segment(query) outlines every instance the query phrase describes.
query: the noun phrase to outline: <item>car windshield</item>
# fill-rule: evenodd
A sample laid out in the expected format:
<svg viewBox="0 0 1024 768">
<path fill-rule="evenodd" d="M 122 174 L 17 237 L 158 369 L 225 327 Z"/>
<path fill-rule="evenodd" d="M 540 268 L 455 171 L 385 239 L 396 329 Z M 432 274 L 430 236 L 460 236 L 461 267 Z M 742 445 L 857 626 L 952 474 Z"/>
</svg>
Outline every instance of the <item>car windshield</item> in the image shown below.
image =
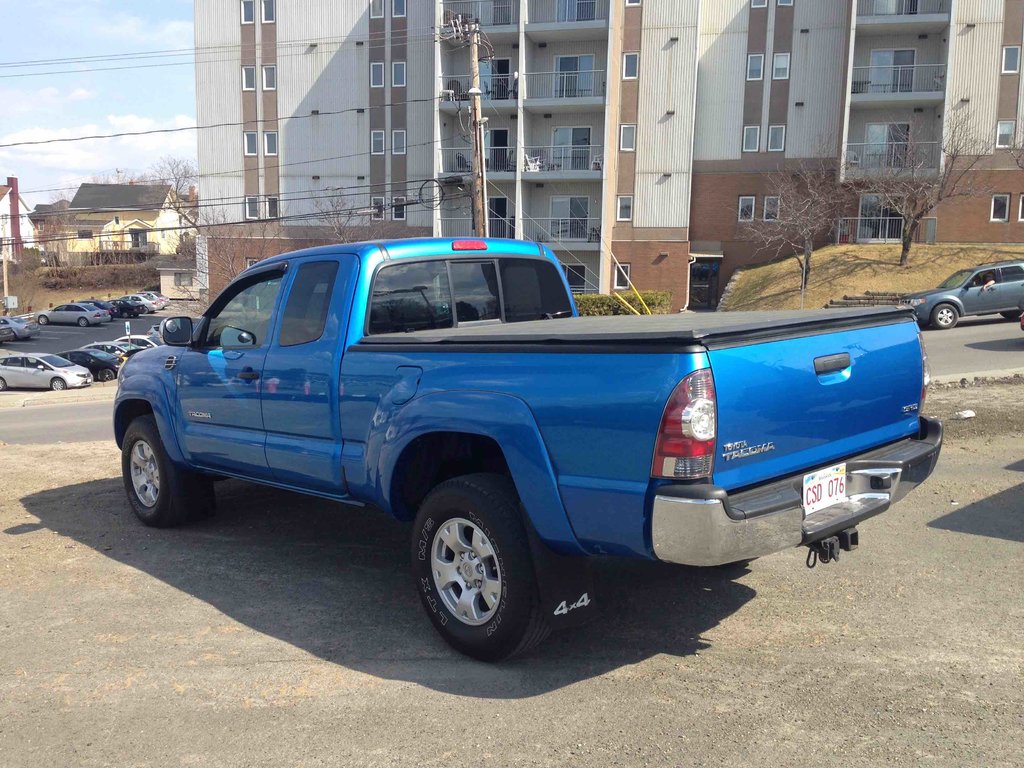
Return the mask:
<svg viewBox="0 0 1024 768">
<path fill-rule="evenodd" d="M 117 358 L 113 355 L 107 352 L 100 350 L 94 349 L 87 351 L 91 356 L 103 362 L 111 363 L 116 362 Z"/>
<path fill-rule="evenodd" d="M 969 276 L 973 274 L 974 270 L 966 269 L 968 270 L 960 270 L 949 277 L 938 286 L 941 289 L 945 289 L 956 288 L 963 284 Z"/>
<path fill-rule="evenodd" d="M 75 364 L 63 358 L 53 355 L 39 355 L 38 359 L 56 368 L 69 367 L 75 365 Z"/>
</svg>

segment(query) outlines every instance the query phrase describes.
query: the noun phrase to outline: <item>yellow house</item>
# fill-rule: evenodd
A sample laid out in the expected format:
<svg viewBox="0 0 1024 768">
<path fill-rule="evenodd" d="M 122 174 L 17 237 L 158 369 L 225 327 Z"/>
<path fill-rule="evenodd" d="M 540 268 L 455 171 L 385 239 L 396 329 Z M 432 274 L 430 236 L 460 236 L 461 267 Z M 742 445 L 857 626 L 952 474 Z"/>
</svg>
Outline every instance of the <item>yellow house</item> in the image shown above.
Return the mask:
<svg viewBox="0 0 1024 768">
<path fill-rule="evenodd" d="M 90 183 L 81 185 L 67 209 L 66 248 L 68 255 L 80 254 L 85 256 L 126 254 L 139 259 L 160 255 L 172 255 L 176 252 L 181 236 L 191 228 L 187 219 L 176 210 L 172 187 L 166 184 L 103 184 Z"/>
</svg>

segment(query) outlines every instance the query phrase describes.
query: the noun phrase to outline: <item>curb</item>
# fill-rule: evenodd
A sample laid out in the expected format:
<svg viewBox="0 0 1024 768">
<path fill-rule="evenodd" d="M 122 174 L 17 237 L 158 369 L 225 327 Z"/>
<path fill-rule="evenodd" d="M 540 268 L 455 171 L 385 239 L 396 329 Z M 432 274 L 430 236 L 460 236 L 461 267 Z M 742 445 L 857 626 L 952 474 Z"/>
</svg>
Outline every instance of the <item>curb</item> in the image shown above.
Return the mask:
<svg viewBox="0 0 1024 768">
<path fill-rule="evenodd" d="M 1013 368 L 973 372 L 969 374 L 949 374 L 941 376 L 932 376 L 932 384 L 943 385 L 959 385 L 965 381 L 969 383 L 985 383 L 1009 379 L 1017 379 L 1020 383 L 1024 383 L 1024 368 Z M 1004 383 L 1019 383 L 1014 381 L 1008 381 Z"/>
<path fill-rule="evenodd" d="M 113 401 L 117 391 L 117 386 L 103 386 L 94 384 L 93 387 L 98 387 L 98 391 L 74 392 L 62 397 L 47 391 L 23 395 L 10 395 L 0 398 L 0 411 L 17 408 L 65 405 L 93 402 Z"/>
</svg>

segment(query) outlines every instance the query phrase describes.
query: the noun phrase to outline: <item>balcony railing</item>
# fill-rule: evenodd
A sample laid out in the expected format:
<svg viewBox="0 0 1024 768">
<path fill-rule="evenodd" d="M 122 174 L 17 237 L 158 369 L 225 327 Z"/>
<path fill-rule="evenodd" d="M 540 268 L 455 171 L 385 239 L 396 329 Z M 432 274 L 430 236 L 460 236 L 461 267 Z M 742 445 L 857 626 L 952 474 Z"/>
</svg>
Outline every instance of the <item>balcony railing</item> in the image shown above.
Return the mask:
<svg viewBox="0 0 1024 768">
<path fill-rule="evenodd" d="M 472 149 L 469 147 L 441 148 L 441 172 L 445 174 L 470 174 L 472 170 Z M 492 147 L 485 150 L 484 156 L 487 171 L 491 173 L 514 173 L 516 169 L 516 149 L 512 147 Z"/>
<path fill-rule="evenodd" d="M 938 170 L 941 147 L 939 142 L 903 143 L 889 142 L 887 143 L 851 143 L 847 145 L 846 158 L 846 167 L 851 170 L 871 171 Z"/>
<path fill-rule="evenodd" d="M 482 75 L 481 80 L 482 99 L 486 100 L 499 101 L 515 101 L 518 96 L 518 81 L 513 75 Z M 468 101 L 471 85 L 471 75 L 445 75 L 440 78 L 441 82 L 441 96 L 444 101 L 455 102 Z"/>
<path fill-rule="evenodd" d="M 600 243 L 601 239 L 600 218 L 574 218 L 552 218 L 538 219 L 532 218 L 524 221 L 524 239 L 541 242 L 587 242 Z"/>
<path fill-rule="evenodd" d="M 887 17 L 910 16 L 928 14 L 949 14 L 952 0 L 859 0 L 858 7 L 858 17 Z"/>
<path fill-rule="evenodd" d="M 608 0 L 531 0 L 529 7 L 529 13 L 528 22 L 533 23 L 571 23 L 608 20 Z"/>
<path fill-rule="evenodd" d="M 838 225 L 836 239 L 838 243 L 898 242 L 902 239 L 904 220 L 899 217 L 862 217 L 860 218 L 847 218 L 841 219 Z"/>
<path fill-rule="evenodd" d="M 557 145 L 555 146 L 540 146 L 526 147 L 524 151 L 524 172 L 534 172 L 551 171 L 555 172 L 576 171 L 601 171 L 603 160 L 603 147 L 596 145 Z"/>
<path fill-rule="evenodd" d="M 457 218 L 440 218 L 440 237 L 472 237 L 478 235 L 474 230 L 472 218 L 461 217 Z M 488 219 L 489 237 L 512 239 L 516 238 L 515 220 L 510 217 L 498 217 L 492 216 Z"/>
<path fill-rule="evenodd" d="M 455 18 L 461 17 L 465 21 L 477 21 L 483 26 L 517 25 L 519 20 L 519 0 L 445 0 L 443 4 L 443 21 L 445 25 Z"/>
<path fill-rule="evenodd" d="M 526 98 L 569 99 L 603 97 L 605 93 L 605 72 L 600 70 L 535 73 L 526 73 Z"/>
<path fill-rule="evenodd" d="M 946 73 L 946 65 L 897 65 L 895 66 L 858 66 L 853 68 L 852 94 L 942 93 L 945 89 Z"/>
</svg>

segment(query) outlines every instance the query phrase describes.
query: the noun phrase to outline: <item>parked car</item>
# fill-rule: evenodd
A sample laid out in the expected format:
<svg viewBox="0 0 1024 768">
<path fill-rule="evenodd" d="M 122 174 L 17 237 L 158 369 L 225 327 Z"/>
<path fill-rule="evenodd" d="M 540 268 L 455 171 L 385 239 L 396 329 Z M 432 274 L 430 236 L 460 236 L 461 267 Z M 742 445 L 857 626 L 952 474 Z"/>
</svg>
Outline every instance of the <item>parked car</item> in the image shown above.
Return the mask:
<svg viewBox="0 0 1024 768">
<path fill-rule="evenodd" d="M 146 307 L 140 302 L 133 303 L 120 299 L 113 299 L 109 303 L 113 309 L 114 317 L 123 318 L 134 318 L 146 314 Z"/>
<path fill-rule="evenodd" d="M 929 380 L 920 331 L 906 307 L 771 313 L 694 313 L 649 317 L 579 317 L 559 262 L 548 247 L 523 241 L 420 239 L 319 248 L 273 257 L 245 270 L 217 297 L 202 318 L 169 317 L 161 325 L 164 345 L 140 352 L 123 366 L 114 407 L 114 429 L 128 501 L 147 526 L 171 526 L 207 513 L 214 503 L 214 476 L 229 476 L 382 510 L 410 522 L 410 559 L 423 609 L 439 632 L 455 649 L 491 661 L 527 650 L 557 627 L 583 622 L 596 611 L 590 558 L 611 553 L 701 567 L 733 563 L 804 545 L 824 563 L 857 546 L 857 524 L 886 511 L 931 474 L 941 449 L 942 425 L 920 414 Z"/>
<path fill-rule="evenodd" d="M 156 304 L 148 299 L 138 294 L 133 294 L 121 297 L 120 298 L 133 304 L 142 305 L 147 313 L 154 313 L 158 310 Z"/>
<path fill-rule="evenodd" d="M 906 303 L 913 308 L 921 325 L 944 330 L 956 327 L 961 317 L 1000 314 L 1008 320 L 1015 320 L 1019 317 L 1017 309 L 1024 292 L 1024 261 L 1005 261 L 986 264 L 973 268 L 959 270 L 934 289 L 910 294 L 904 298 Z"/>
<path fill-rule="evenodd" d="M 93 342 L 82 346 L 81 349 L 102 351 L 118 357 L 122 363 L 135 354 L 142 351 L 146 347 L 130 344 L 124 344 L 109 342 Z"/>
<path fill-rule="evenodd" d="M 119 357 L 104 351 L 95 349 L 79 349 L 58 353 L 60 357 L 87 369 L 91 372 L 95 380 L 102 382 L 110 381 L 117 377 L 122 361 Z"/>
<path fill-rule="evenodd" d="M 0 358 L 0 392 L 9 388 L 26 388 L 60 390 L 85 387 L 89 386 L 93 381 L 93 377 L 89 370 L 61 357 L 50 354 L 13 356 Z"/>
<path fill-rule="evenodd" d="M 76 324 L 82 327 L 101 324 L 109 319 L 108 315 L 100 309 L 83 304 L 63 304 L 52 309 L 36 312 L 36 319 L 39 325 L 56 324 Z"/>
<path fill-rule="evenodd" d="M 0 344 L 7 342 L 16 340 L 16 336 L 12 327 L 3 325 L 0 325 Z"/>
<path fill-rule="evenodd" d="M 90 300 L 86 301 L 76 301 L 76 303 L 82 306 L 94 308 L 102 312 L 105 316 L 104 322 L 110 322 L 113 318 L 113 313 L 98 302 Z"/>
<path fill-rule="evenodd" d="M 154 304 L 158 310 L 162 309 L 170 304 L 170 300 L 157 293 L 146 291 L 140 291 L 138 295 L 143 298 L 148 300 Z"/>
<path fill-rule="evenodd" d="M 155 339 L 147 335 L 138 335 L 134 334 L 119 337 L 113 341 L 117 344 L 130 344 L 144 348 L 150 348 L 159 346 L 163 342 L 159 338 Z"/>
<path fill-rule="evenodd" d="M 14 316 L 0 317 L 0 328 L 9 328 L 13 333 L 15 338 L 21 340 L 27 340 L 38 334 L 39 330 L 39 326 L 37 322 Z"/>
</svg>

